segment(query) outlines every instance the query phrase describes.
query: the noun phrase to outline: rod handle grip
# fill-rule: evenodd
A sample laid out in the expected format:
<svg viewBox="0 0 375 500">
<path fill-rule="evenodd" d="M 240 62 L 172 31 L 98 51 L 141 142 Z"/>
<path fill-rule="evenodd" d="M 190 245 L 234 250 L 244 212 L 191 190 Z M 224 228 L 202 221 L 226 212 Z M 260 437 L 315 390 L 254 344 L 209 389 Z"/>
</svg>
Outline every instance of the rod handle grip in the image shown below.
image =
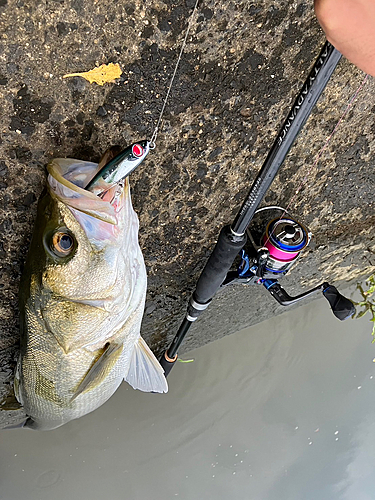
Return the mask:
<svg viewBox="0 0 375 500">
<path fill-rule="evenodd" d="M 211 300 L 222 284 L 237 255 L 245 245 L 246 241 L 246 234 L 239 236 L 234 236 L 229 226 L 225 226 L 221 231 L 217 242 L 198 280 L 193 296 L 194 300 L 201 304 L 205 304 Z"/>
</svg>

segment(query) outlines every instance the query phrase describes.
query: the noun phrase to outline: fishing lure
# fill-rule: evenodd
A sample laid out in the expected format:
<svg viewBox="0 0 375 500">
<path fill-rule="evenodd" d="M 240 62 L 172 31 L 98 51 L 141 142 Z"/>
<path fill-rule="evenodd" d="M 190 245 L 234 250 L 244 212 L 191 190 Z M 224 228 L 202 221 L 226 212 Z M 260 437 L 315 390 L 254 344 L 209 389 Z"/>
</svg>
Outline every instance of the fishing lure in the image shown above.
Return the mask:
<svg viewBox="0 0 375 500">
<path fill-rule="evenodd" d="M 127 177 L 144 161 L 150 150 L 150 141 L 144 140 L 133 144 L 127 147 L 113 158 L 108 161 L 103 167 L 99 169 L 85 187 L 85 189 L 100 196 L 105 192 L 117 185 Z"/>
</svg>

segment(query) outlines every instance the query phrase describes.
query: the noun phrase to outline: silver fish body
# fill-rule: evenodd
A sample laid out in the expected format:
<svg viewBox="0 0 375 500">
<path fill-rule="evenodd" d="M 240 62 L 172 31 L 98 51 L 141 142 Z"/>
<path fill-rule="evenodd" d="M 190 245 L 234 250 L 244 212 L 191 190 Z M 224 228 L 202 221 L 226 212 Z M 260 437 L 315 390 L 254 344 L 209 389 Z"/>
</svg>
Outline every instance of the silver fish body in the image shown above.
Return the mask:
<svg viewBox="0 0 375 500">
<path fill-rule="evenodd" d="M 167 392 L 167 384 L 161 366 L 140 335 L 140 327 L 143 314 L 147 282 L 144 260 L 138 243 L 138 219 L 132 207 L 128 180 L 120 187 L 109 203 L 82 188 L 97 168 L 97 164 L 68 159 L 55 159 L 48 166 L 49 175 L 47 191 L 39 202 L 37 220 L 20 288 L 21 330 L 21 353 L 18 361 L 15 380 L 15 394 L 30 418 L 25 425 L 37 429 L 46 430 L 55 428 L 94 410 L 107 401 L 124 379 L 137 389 L 156 392 Z"/>
</svg>

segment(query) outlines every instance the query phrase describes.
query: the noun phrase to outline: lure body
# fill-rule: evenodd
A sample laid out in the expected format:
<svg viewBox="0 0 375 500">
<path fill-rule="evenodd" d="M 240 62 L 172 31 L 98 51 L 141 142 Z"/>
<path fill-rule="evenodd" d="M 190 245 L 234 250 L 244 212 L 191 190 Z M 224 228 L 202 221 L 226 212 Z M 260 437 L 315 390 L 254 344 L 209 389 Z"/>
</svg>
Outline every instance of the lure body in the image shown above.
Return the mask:
<svg viewBox="0 0 375 500">
<path fill-rule="evenodd" d="M 112 159 L 102 168 L 95 173 L 95 174 L 85 187 L 85 189 L 97 194 L 117 184 L 132 173 L 146 157 L 150 150 L 150 141 L 145 140 L 131 145 L 122 151 Z"/>
</svg>

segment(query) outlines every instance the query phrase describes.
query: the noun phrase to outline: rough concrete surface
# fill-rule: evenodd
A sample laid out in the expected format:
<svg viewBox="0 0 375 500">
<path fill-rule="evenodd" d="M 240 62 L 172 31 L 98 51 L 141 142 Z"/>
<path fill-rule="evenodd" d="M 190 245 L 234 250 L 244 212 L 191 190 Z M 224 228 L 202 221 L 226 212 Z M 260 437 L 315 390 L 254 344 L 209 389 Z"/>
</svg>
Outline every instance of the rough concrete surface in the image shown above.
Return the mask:
<svg viewBox="0 0 375 500">
<path fill-rule="evenodd" d="M 325 39 L 314 16 L 312 1 L 242 1 L 202 0 L 173 86 L 156 149 L 131 177 L 133 202 L 140 219 L 140 241 L 148 271 L 148 294 L 142 334 L 158 354 L 167 346 L 183 318 L 187 299 L 222 226 L 233 219 L 277 132 Z M 0 161 L 0 250 L 1 264 L 0 396 L 5 398 L 10 389 L 19 340 L 17 300 L 18 285 L 35 218 L 37 201 L 46 180 L 45 166 L 52 157 L 73 157 L 96 161 L 110 144 L 126 145 L 152 135 L 194 3 L 193 1 L 96 1 L 70 0 L 46 1 L 0 0 L 0 99 L 1 113 Z M 365 75 L 346 60 L 342 60 L 289 156 L 281 172 L 265 199 L 265 203 L 287 205 L 299 186 L 289 210 L 314 231 L 314 241 L 284 283 L 294 294 L 325 279 L 339 285 L 365 277 L 375 270 L 374 209 L 373 198 L 375 146 L 374 81 L 369 78 L 317 166 L 311 169 L 315 156 L 334 127 Z M 190 332 L 181 353 L 283 311 L 261 288 L 238 286 L 221 291 Z M 106 62 L 118 62 L 124 72 L 119 80 L 101 87 L 78 77 L 63 79 L 65 73 L 86 71 Z M 22 417 L 22 410 L 2 413 L 1 422 L 13 422 Z"/>
</svg>

